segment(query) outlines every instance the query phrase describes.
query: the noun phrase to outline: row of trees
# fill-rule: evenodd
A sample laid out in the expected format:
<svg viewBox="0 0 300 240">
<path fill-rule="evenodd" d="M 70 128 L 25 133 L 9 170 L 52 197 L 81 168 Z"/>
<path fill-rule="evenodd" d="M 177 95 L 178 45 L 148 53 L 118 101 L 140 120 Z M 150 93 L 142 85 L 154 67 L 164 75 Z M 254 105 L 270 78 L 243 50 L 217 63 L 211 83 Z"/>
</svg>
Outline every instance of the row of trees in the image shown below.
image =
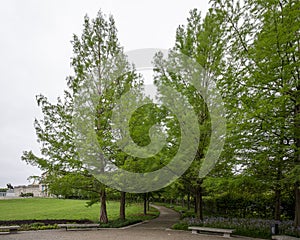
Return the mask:
<svg viewBox="0 0 300 240">
<path fill-rule="evenodd" d="M 160 52 L 154 58 L 155 83 L 158 89 L 160 102 L 165 103 L 171 99 L 164 97 L 164 86 L 171 87 L 185 97 L 196 113 L 198 130 L 200 131 L 195 158 L 189 169 L 169 187 L 155 193 L 161 198 L 181 198 L 189 203 L 193 196 L 196 216 L 203 219 L 203 195 L 214 197 L 231 193 L 249 195 L 249 199 L 265 199 L 274 196 L 274 219 L 280 220 L 283 211 L 282 202 L 288 196 L 293 196 L 295 226 L 300 226 L 300 104 L 299 93 L 300 63 L 299 58 L 300 50 L 300 2 L 295 0 L 246 0 L 242 2 L 235 0 L 212 0 L 210 9 L 203 19 L 197 10 L 191 11 L 186 24 L 178 27 L 174 46 L 165 60 Z M 179 122 L 170 110 L 150 103 L 137 110 L 129 121 L 130 136 L 138 146 L 147 146 L 151 141 L 148 132 L 155 123 L 162 125 L 154 130 L 165 134 L 167 143 L 156 156 L 147 158 L 135 157 L 123 152 L 116 144 L 125 133 L 111 129 L 112 111 L 118 99 L 132 88 L 141 88 L 142 79 L 128 62 L 118 41 L 115 23 L 112 17 L 107 20 L 100 11 L 94 20 L 85 17 L 83 34 L 79 37 L 74 35 L 72 43 L 74 51 L 72 60 L 75 76 L 67 78 L 68 86 L 64 97 L 52 105 L 43 94 L 36 97 L 44 115 L 43 119 L 34 121 L 38 139 L 41 144 L 41 158 L 30 151 L 24 153 L 22 159 L 31 164 L 37 166 L 47 173 L 46 181 L 54 194 L 69 196 L 73 194 L 85 195 L 92 203 L 101 200 L 100 222 L 107 222 L 106 203 L 107 187 L 94 177 L 87 169 L 78 152 L 78 147 L 74 142 L 75 135 L 73 123 L 74 115 L 74 101 L 85 94 L 80 90 L 88 79 L 94 79 L 96 96 L 95 130 L 101 151 L 108 158 L 98 157 L 103 164 L 102 173 L 112 164 L 133 172 L 150 172 L 167 165 L 174 156 L 180 147 L 182 135 Z M 203 95 L 198 94 L 194 86 L 185 79 L 189 76 L 183 71 L 172 72 L 168 67 L 175 64 L 180 69 L 184 69 L 184 63 L 179 60 L 176 54 L 184 54 L 205 69 L 201 84 L 209 91 L 212 85 L 216 85 L 221 93 L 226 111 L 227 131 L 224 149 L 217 163 L 207 176 L 199 178 L 199 170 L 205 158 L 212 134 L 211 116 Z M 120 192 L 120 217 L 125 219 L 125 192 Z M 145 207 L 150 194 L 144 194 Z M 139 101 L 147 97 L 141 95 Z"/>
<path fill-rule="evenodd" d="M 276 220 L 280 220 L 282 196 L 287 189 L 294 191 L 295 201 L 295 225 L 300 226 L 299 183 L 299 161 L 300 157 L 299 146 L 299 119 L 299 75 L 299 59 L 300 27 L 298 23 L 299 19 L 299 1 L 246 1 L 242 3 L 238 1 L 215 1 L 213 6 L 224 19 L 224 33 L 226 41 L 226 58 L 224 66 L 221 70 L 221 74 L 219 83 L 224 95 L 232 127 L 228 137 L 227 157 L 231 156 L 238 161 L 241 174 L 246 177 L 250 176 L 258 182 L 257 187 L 264 191 L 273 191 L 275 198 L 274 207 Z"/>
</svg>

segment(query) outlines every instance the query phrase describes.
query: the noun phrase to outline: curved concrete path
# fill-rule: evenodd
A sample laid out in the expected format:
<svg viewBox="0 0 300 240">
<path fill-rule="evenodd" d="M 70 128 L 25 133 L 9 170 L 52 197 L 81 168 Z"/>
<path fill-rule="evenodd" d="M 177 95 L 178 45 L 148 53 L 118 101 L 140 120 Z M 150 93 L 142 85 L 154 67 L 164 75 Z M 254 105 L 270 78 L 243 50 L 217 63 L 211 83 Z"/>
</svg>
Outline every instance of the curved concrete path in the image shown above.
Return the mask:
<svg viewBox="0 0 300 240">
<path fill-rule="evenodd" d="M 191 234 L 191 232 L 185 231 L 176 231 L 168 229 L 179 220 L 179 214 L 170 209 L 159 206 L 155 206 L 160 212 L 160 217 L 145 223 L 121 229 L 110 229 L 88 230 L 70 230 L 72 231 L 59 230 L 26 231 L 15 234 L 0 234 L 0 239 L 3 240 L 222 240 L 226 239 L 220 236 L 216 236 L 197 234 Z M 245 240 L 245 238 L 236 238 L 235 236 L 234 240 Z"/>
<path fill-rule="evenodd" d="M 131 228 L 138 229 L 161 229 L 159 230 L 165 229 L 163 230 L 168 229 L 172 227 L 172 225 L 179 221 L 180 216 L 179 215 L 176 211 L 170 209 L 162 206 L 158 206 L 152 205 L 150 206 L 154 207 L 159 210 L 160 214 L 159 217 L 148 222 L 145 222 L 142 224 L 131 227 Z"/>
</svg>

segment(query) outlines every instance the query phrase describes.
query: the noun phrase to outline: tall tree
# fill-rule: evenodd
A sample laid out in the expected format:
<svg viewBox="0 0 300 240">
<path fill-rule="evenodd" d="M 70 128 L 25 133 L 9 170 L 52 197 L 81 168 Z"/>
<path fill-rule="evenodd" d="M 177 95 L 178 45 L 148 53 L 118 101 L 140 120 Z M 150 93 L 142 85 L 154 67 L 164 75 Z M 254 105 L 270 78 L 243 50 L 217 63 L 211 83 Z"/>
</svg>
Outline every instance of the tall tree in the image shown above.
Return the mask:
<svg viewBox="0 0 300 240">
<path fill-rule="evenodd" d="M 165 63 L 162 59 L 162 56 L 157 55 L 155 63 L 156 77 L 156 84 L 159 90 L 165 85 L 170 86 L 186 97 L 196 113 L 198 120 L 197 126 L 200 130 L 199 143 L 194 160 L 187 172 L 181 177 L 183 184 L 191 186 L 196 201 L 195 208 L 196 215 L 199 219 L 203 219 L 203 210 L 202 198 L 203 192 L 202 188 L 203 178 L 199 178 L 199 172 L 209 144 L 211 135 L 211 121 L 204 95 L 208 94 L 209 90 L 215 83 L 220 68 L 223 51 L 222 35 L 221 28 L 222 22 L 215 14 L 211 8 L 205 18 L 201 20 L 201 14 L 195 9 L 190 12 L 186 26 L 179 26 L 176 33 L 176 38 L 175 45 Z M 196 84 L 200 84 L 203 90 L 202 97 L 191 82 L 187 81 L 191 72 L 182 70 L 177 72 L 170 71 L 167 66 L 170 64 L 175 64 L 175 69 L 184 69 L 186 62 L 176 59 L 176 53 L 182 54 L 203 68 L 202 70 L 193 68 L 194 74 L 203 75 Z M 180 144 L 180 131 L 172 129 L 174 136 L 177 136 L 177 141 L 174 141 L 174 144 Z M 162 103 L 165 100 L 162 96 Z"/>
<path fill-rule="evenodd" d="M 39 157 L 30 151 L 24 153 L 22 158 L 29 163 L 36 165 L 47 172 L 47 177 L 50 188 L 56 186 L 53 182 L 57 183 L 62 179 L 69 183 L 70 188 L 78 188 L 93 191 L 99 196 L 101 204 L 100 211 L 100 222 L 107 223 L 108 219 L 106 208 L 106 186 L 93 176 L 87 167 L 87 162 L 84 162 L 79 150 L 81 146 L 75 144 L 74 137 L 78 135 L 78 129 L 73 129 L 76 125 L 74 119 L 78 118 L 78 101 L 85 101 L 89 92 L 84 92 L 87 85 L 91 83 L 92 90 L 96 89 L 97 104 L 94 109 L 96 113 L 92 122 L 85 124 L 92 124 L 97 138 L 97 143 L 104 154 L 109 158 L 111 162 L 122 161 L 123 157 L 120 153 L 120 150 L 113 149 L 113 136 L 110 125 L 111 114 L 117 99 L 125 92 L 135 85 L 139 85 L 139 80 L 133 69 L 127 61 L 122 48 L 119 43 L 117 37 L 117 31 L 113 17 L 111 15 L 107 20 L 100 10 L 95 19 L 90 19 L 87 15 L 84 19 L 84 28 L 81 37 L 74 35 L 72 42 L 73 46 L 73 55 L 71 64 L 74 68 L 75 76 L 68 78 L 68 91 L 65 91 L 65 97 L 64 101 L 58 99 L 58 104 L 51 104 L 45 97 L 41 95 L 37 97 L 38 104 L 41 106 L 44 117 L 42 120 L 35 120 L 35 126 L 38 140 L 41 144 L 41 151 L 42 157 Z M 99 165 L 98 170 L 103 171 L 105 165 Z M 102 164 L 103 158 L 98 160 Z M 85 121 L 84 116 L 79 116 Z M 123 207 L 126 202 L 122 201 Z"/>
<path fill-rule="evenodd" d="M 299 105 L 299 43 L 300 37 L 299 32 L 300 28 L 299 21 L 299 1 L 288 0 L 284 1 L 242 1 L 217 0 L 212 1 L 218 12 L 225 20 L 225 29 L 227 36 L 227 42 L 226 65 L 220 83 L 223 87 L 227 105 L 231 112 L 232 131 L 231 138 L 231 144 L 235 157 L 241 163 L 239 168 L 245 174 L 249 174 L 257 179 L 268 183 L 268 187 L 274 191 L 274 216 L 276 220 L 280 218 L 281 189 L 286 188 L 290 179 L 295 185 L 295 197 L 299 200 L 299 175 L 295 174 L 299 168 L 299 115 L 298 111 Z M 296 200 L 295 226 L 299 226 L 299 216 L 300 212 L 299 201 Z"/>
</svg>

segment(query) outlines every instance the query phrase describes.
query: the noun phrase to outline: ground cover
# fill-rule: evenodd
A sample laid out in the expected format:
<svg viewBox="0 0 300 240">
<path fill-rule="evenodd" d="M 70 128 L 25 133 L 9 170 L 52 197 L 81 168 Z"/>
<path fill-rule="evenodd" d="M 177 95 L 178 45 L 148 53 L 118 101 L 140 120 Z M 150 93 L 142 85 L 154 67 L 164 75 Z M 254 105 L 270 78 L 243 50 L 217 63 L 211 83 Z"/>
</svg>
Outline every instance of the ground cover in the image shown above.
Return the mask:
<svg viewBox="0 0 300 240">
<path fill-rule="evenodd" d="M 55 228 L 57 223 L 85 223 L 98 222 L 99 216 L 99 204 L 95 204 L 88 208 L 85 200 L 56 199 L 46 198 L 23 198 L 21 199 L 16 199 L 0 200 L 0 225 L 13 225 L 15 224 L 22 225 L 24 229 L 42 229 Z M 113 201 L 107 201 L 107 208 L 108 216 L 110 220 L 109 224 L 102 225 L 105 227 L 118 227 L 154 218 L 159 214 L 157 210 L 151 208 L 148 215 L 144 216 L 143 213 L 143 208 L 142 204 L 134 203 L 127 204 L 126 209 L 126 221 L 119 221 L 119 202 Z"/>
<path fill-rule="evenodd" d="M 189 210 L 185 207 L 178 205 L 163 203 L 156 203 L 156 205 L 163 205 L 171 208 L 181 213 L 181 220 L 177 223 L 172 226 L 173 229 L 182 230 L 188 230 L 188 226 L 197 226 L 234 229 L 236 230 L 233 234 L 255 238 L 271 239 L 271 227 L 278 223 L 279 229 L 279 234 L 300 237 L 298 233 L 300 230 L 295 229 L 293 225 L 293 221 L 289 220 L 278 221 L 266 219 L 240 218 L 229 218 L 214 216 L 210 216 L 204 217 L 203 221 L 196 219 L 193 210 Z"/>
</svg>

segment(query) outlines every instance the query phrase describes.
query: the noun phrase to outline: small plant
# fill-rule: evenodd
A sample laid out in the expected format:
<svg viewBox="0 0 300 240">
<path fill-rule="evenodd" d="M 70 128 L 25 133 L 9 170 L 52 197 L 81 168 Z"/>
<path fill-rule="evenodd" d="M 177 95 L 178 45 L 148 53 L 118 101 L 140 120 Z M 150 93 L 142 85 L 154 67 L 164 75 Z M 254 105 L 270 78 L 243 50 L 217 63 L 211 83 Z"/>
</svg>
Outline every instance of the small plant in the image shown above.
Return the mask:
<svg viewBox="0 0 300 240">
<path fill-rule="evenodd" d="M 116 219 L 118 220 L 109 221 L 109 223 L 105 224 L 100 224 L 100 227 L 103 228 L 118 228 L 123 227 L 134 224 L 141 222 L 141 220 L 131 219 L 122 220 L 120 219 Z"/>
<path fill-rule="evenodd" d="M 22 193 L 21 191 L 20 197 L 32 197 L 35 195 L 32 193 Z"/>
<path fill-rule="evenodd" d="M 58 228 L 57 224 L 51 224 L 47 225 L 41 222 L 33 222 L 35 223 L 27 224 L 20 224 L 21 228 L 20 229 L 21 231 L 36 230 L 41 230 L 52 229 L 56 229 Z"/>
<path fill-rule="evenodd" d="M 194 217 L 195 217 L 195 213 L 190 211 L 191 212 L 185 212 L 181 214 L 181 219 L 189 218 Z"/>
<path fill-rule="evenodd" d="M 174 224 L 172 227 L 172 229 L 179 230 L 188 230 L 189 225 L 185 222 L 181 222 Z"/>
<path fill-rule="evenodd" d="M 45 226 L 45 224 L 41 222 L 36 222 L 29 225 L 31 226 L 29 227 L 33 228 L 37 228 L 43 226 Z"/>
</svg>

